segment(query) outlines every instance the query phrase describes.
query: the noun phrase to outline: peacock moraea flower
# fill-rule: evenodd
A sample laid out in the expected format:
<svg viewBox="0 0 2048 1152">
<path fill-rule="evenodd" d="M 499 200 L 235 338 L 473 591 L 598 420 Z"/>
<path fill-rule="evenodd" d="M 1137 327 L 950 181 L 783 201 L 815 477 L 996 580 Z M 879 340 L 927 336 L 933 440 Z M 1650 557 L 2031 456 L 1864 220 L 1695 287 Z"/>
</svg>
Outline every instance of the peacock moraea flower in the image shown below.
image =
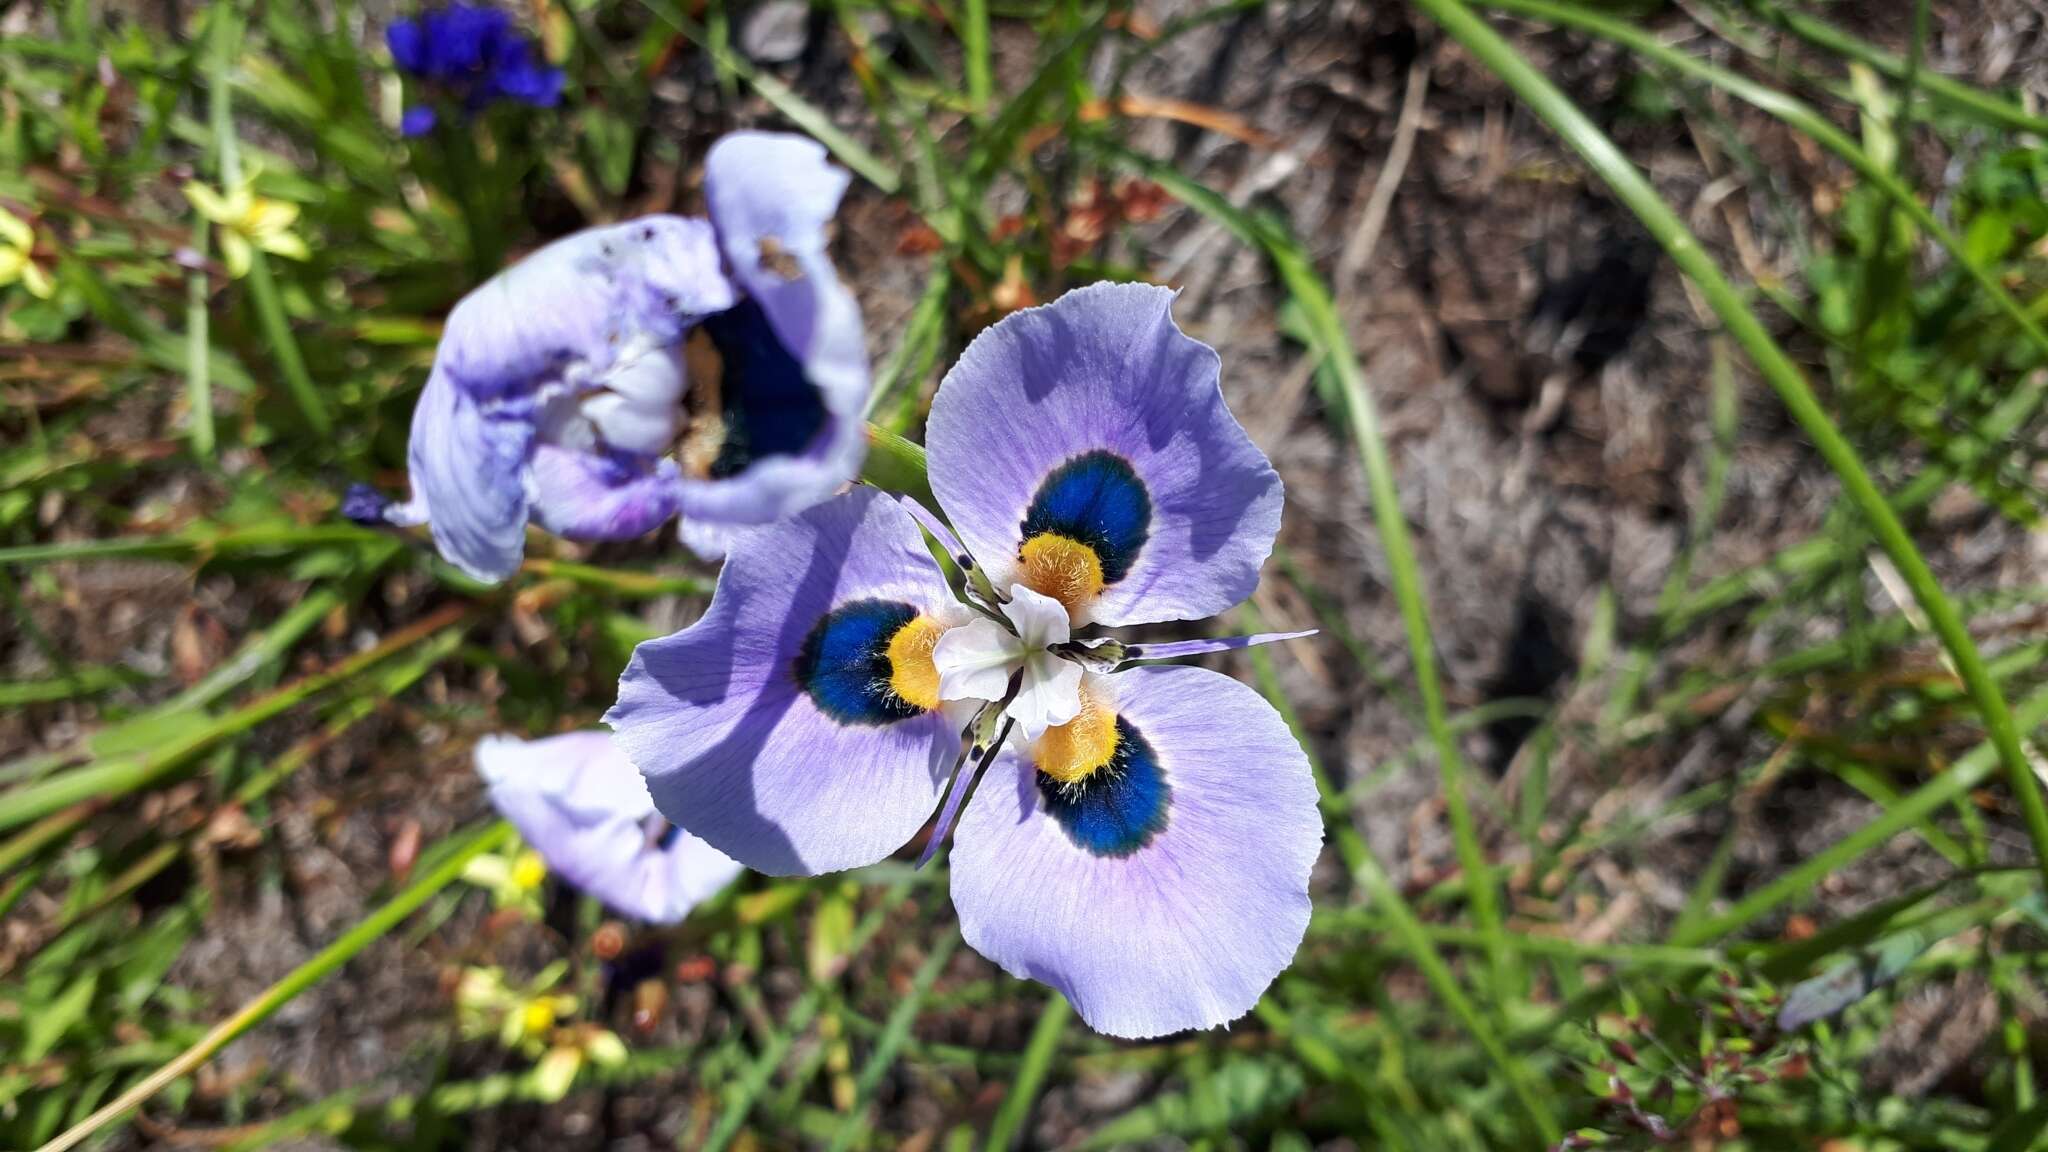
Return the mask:
<svg viewBox="0 0 2048 1152">
<path fill-rule="evenodd" d="M 644 781 L 606 733 L 591 730 L 529 741 L 506 736 L 487 737 L 475 748 L 475 765 L 487 784 L 493 806 L 515 826 L 544 867 L 618 913 L 656 924 L 680 923 L 696 905 L 719 893 L 741 872 L 741 866 L 695 837 L 666 822 L 656 811 Z"/>
<path fill-rule="evenodd" d="M 537 251 L 472 292 L 452 312 L 414 416 L 408 456 L 414 499 L 398 506 L 352 494 L 347 509 L 353 518 L 428 525 L 443 556 L 479 580 L 500 581 L 519 567 L 527 522 L 574 541 L 618 540 L 639 536 L 682 514 L 684 540 L 703 553 L 717 554 L 734 526 L 765 524 L 825 498 L 857 473 L 866 445 L 859 416 L 869 382 L 861 315 L 829 261 L 826 231 L 849 180 L 816 143 L 798 136 L 743 131 L 715 143 L 704 165 L 709 219 L 658 215 L 576 233 Z"/>
<path fill-rule="evenodd" d="M 735 540 L 707 614 L 687 630 L 639 645 L 606 720 L 669 818 L 751 867 L 774 874 L 810 874 L 874 863 L 905 845 L 945 802 L 931 840 L 939 844 L 965 800 L 951 856 L 953 896 L 967 942 L 1012 973 L 1057 987 L 1096 1030 L 1130 1038 L 1219 1025 L 1244 1014 L 1291 959 L 1309 920 L 1308 879 L 1322 836 L 1310 766 L 1279 714 L 1251 689 L 1215 671 L 1133 663 L 1259 643 L 1278 636 L 1137 645 L 1073 634 L 1082 628 L 1196 619 L 1224 611 L 1251 594 L 1280 525 L 1282 483 L 1222 401 L 1217 354 L 1173 325 L 1168 289 L 1100 284 L 1003 320 L 973 342 L 936 394 L 927 431 L 931 485 L 951 530 L 928 510 L 861 488 Z M 953 584 L 927 547 L 922 523 L 961 569 Z"/>
</svg>

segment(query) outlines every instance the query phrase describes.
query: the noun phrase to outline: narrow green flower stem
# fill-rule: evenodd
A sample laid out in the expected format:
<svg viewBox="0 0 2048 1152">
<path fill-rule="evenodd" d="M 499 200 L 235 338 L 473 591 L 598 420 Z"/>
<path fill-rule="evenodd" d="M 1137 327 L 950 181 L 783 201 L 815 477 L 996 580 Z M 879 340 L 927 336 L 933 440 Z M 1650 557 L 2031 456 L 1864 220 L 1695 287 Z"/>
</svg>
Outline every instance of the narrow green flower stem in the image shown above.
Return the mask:
<svg viewBox="0 0 2048 1152">
<path fill-rule="evenodd" d="M 2048 331 L 2003 287 L 1994 270 L 1973 259 L 1960 238 L 1929 210 L 1912 189 L 1885 166 L 1876 163 L 1855 139 L 1805 102 L 1674 48 L 1639 27 L 1584 7 L 1545 0 L 1479 0 L 1487 8 L 1562 27 L 1572 28 L 1626 47 L 1656 64 L 1720 89 L 1786 124 L 1836 155 L 1889 200 L 1952 257 L 2001 312 L 2048 358 Z M 1918 76 L 1923 87 L 1930 73 Z"/>
<path fill-rule="evenodd" d="M 1387 557 L 1394 592 L 1406 632 L 1413 675 L 1436 758 L 1457 854 L 1466 877 L 1472 914 L 1480 932 L 1494 942 L 1487 950 L 1495 987 L 1505 990 L 1511 977 L 1507 950 L 1501 942 L 1502 918 L 1496 882 L 1478 835 L 1466 790 L 1464 760 L 1451 724 L 1437 667 L 1427 599 L 1372 395 L 1346 330 L 1323 283 L 1297 247 L 1269 247 L 1276 269 L 1298 303 L 1342 390 L 1352 433 L 1366 476 L 1378 535 Z"/>
<path fill-rule="evenodd" d="M 1730 955 L 1717 948 L 1643 944 L 1584 943 L 1568 936 L 1533 933 L 1510 933 L 1507 938 L 1511 950 L 1521 958 L 1557 957 L 1588 964 L 1607 964 L 1639 969 L 1667 969 L 1690 970 L 1709 969 L 1730 964 Z M 1388 928 L 1383 912 L 1371 906 L 1333 908 L 1318 906 L 1308 931 L 1311 937 L 1328 936 L 1344 940 L 1359 932 L 1378 933 Z M 1473 929 L 1424 922 L 1423 933 L 1437 946 L 1474 950 L 1485 948 L 1486 940 Z"/>
<path fill-rule="evenodd" d="M 295 338 L 269 264 L 267 254 L 259 249 L 252 252 L 248 281 L 257 316 L 291 397 L 312 432 L 324 440 L 333 434 L 333 422 L 308 371 Z"/>
<path fill-rule="evenodd" d="M 1268 648 L 1247 649 L 1262 695 L 1276 708 L 1305 751 L 1317 785 L 1320 807 L 1347 872 L 1368 895 L 1374 908 L 1389 921 L 1400 947 L 1421 972 L 1433 991 L 1478 1043 L 1488 1060 L 1497 1068 L 1517 1102 L 1538 1129 L 1545 1145 L 1556 1144 L 1563 1131 L 1524 1069 L 1503 1043 L 1500 1034 L 1468 997 L 1410 905 L 1385 874 L 1373 852 L 1354 826 L 1347 802 L 1332 783 L 1321 760 L 1306 739 L 1291 700 L 1279 689 Z M 1263 630 L 1263 622 L 1257 611 L 1247 604 L 1238 610 L 1251 631 Z M 1498 932 L 1489 941 L 1490 951 L 1504 950 Z"/>
<path fill-rule="evenodd" d="M 1763 20 L 1825 51 L 1863 63 L 1889 79 L 1903 81 L 1909 70 L 1908 62 L 1852 36 L 1819 19 L 1777 3 L 1751 3 Z M 1915 84 L 1932 98 L 2014 130 L 2048 137 L 2048 119 L 2030 114 L 2010 100 L 1934 72 L 1923 70 Z"/>
<path fill-rule="evenodd" d="M 187 343 L 187 390 L 193 452 L 202 461 L 210 460 L 214 452 L 216 435 L 212 400 L 208 292 L 208 275 L 202 267 L 187 273 L 186 339 Z M 210 236 L 209 222 L 197 212 L 190 246 L 203 260 Z"/>
<path fill-rule="evenodd" d="M 1005 1152 L 1014 1145 L 1045 1082 L 1058 1048 L 1072 1017 L 1071 1004 L 1057 992 L 1051 992 L 1028 1040 L 1021 1065 L 992 1122 L 982 1152 Z"/>
<path fill-rule="evenodd" d="M 310 429 L 323 440 L 332 435 L 332 421 L 311 379 L 291 329 L 264 251 L 254 248 L 248 278 L 252 302 L 287 389 Z M 210 11 L 214 23 L 207 66 L 210 123 L 222 192 L 229 192 L 242 178 L 238 140 L 232 123 L 230 74 L 241 27 L 234 0 L 219 0 Z M 206 402 L 207 437 L 210 445 L 212 433 L 210 392 Z"/>
<path fill-rule="evenodd" d="M 310 525 L 266 525 L 227 529 L 204 525 L 178 533 L 156 536 L 135 536 L 51 544 L 34 544 L 0 549 L 0 565 L 27 565 L 80 560 L 141 557 L 208 556 L 267 551 L 292 552 L 330 544 L 358 543 L 367 545 L 391 539 L 377 531 L 348 524 L 329 523 Z"/>
<path fill-rule="evenodd" d="M 439 150 L 464 226 L 471 283 L 482 284 L 498 272 L 503 264 L 502 222 L 496 214 L 497 197 L 489 192 L 490 175 L 486 172 L 474 138 L 479 126 L 463 118 L 442 116 L 430 134 Z"/>
<path fill-rule="evenodd" d="M 752 87 L 766 102 L 830 151 L 840 162 L 884 193 L 893 195 L 900 188 L 900 178 L 893 168 L 836 125 L 825 111 L 805 100 L 776 77 L 760 71 L 718 39 L 707 35 L 704 28 L 688 17 L 673 0 L 641 0 L 644 7 L 708 54 L 719 68 L 728 70 Z"/>
<path fill-rule="evenodd" d="M 963 0 L 964 18 L 961 33 L 967 94 L 975 116 L 984 116 L 989 110 L 992 88 L 991 45 L 988 0 Z"/>
<path fill-rule="evenodd" d="M 269 1017 L 301 993 L 337 970 L 361 951 L 397 926 L 428 900 L 457 879 L 469 860 L 502 844 L 511 835 L 511 826 L 496 820 L 467 834 L 442 862 L 320 952 L 214 1028 L 184 1052 L 42 1147 L 41 1152 L 67 1152 L 110 1125 L 175 1081 L 196 1071 L 223 1047 Z"/>
<path fill-rule="evenodd" d="M 1691 280 L 1836 473 L 1851 503 L 1862 513 L 1875 540 L 1898 569 L 1947 652 L 1976 707 L 2022 811 L 2043 880 L 2048 883 L 2048 811 L 2009 710 L 1960 617 L 1895 512 L 1864 467 L 1856 451 L 1834 425 L 1801 374 L 1683 222 L 1616 146 L 1559 90 L 1460 0 L 1413 0 L 1481 63 L 1497 75 L 1595 171 L 1661 244 L 1673 262 Z"/>
<path fill-rule="evenodd" d="M 193 450 L 202 461 L 211 458 L 215 447 L 215 428 L 211 392 L 208 275 L 204 268 L 196 268 L 187 274 L 187 382 Z M 230 90 L 222 80 L 228 74 L 239 29 L 230 3 L 214 4 L 209 40 L 209 117 L 214 139 L 214 171 L 224 190 L 229 186 L 229 168 L 239 166 L 233 147 L 235 140 L 230 114 Z M 203 260 L 210 238 L 210 222 L 195 210 L 191 247 Z"/>
</svg>

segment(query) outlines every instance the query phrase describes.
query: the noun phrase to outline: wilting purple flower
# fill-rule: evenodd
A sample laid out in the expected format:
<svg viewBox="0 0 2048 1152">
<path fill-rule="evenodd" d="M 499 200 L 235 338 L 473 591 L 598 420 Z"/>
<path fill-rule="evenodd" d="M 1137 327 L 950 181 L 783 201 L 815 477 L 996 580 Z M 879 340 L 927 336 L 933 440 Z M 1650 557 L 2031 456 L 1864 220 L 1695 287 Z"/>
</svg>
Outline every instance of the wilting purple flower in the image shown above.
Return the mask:
<svg viewBox="0 0 2048 1152">
<path fill-rule="evenodd" d="M 826 230 L 849 178 L 805 137 L 744 131 L 718 140 L 705 161 L 709 219 L 659 215 L 576 233 L 530 255 L 462 299 L 451 314 L 413 421 L 409 453 L 413 500 L 380 510 L 380 519 L 397 524 L 428 523 L 442 555 L 478 579 L 496 581 L 517 570 L 528 520 L 557 535 L 583 541 L 631 539 L 683 514 L 685 541 L 716 554 L 730 525 L 764 524 L 824 498 L 856 475 L 866 446 L 859 414 L 869 386 L 861 315 L 828 259 Z"/>
<path fill-rule="evenodd" d="M 749 866 L 777 875 L 863 866 L 896 851 L 927 821 L 954 779 L 932 841 L 939 842 L 971 786 L 952 857 L 952 891 L 967 941 L 1011 972 L 1056 986 L 1098 1031 L 1134 1038 L 1221 1024 L 1246 1013 L 1294 954 L 1309 921 L 1308 879 L 1322 836 L 1307 758 L 1277 713 L 1251 689 L 1210 670 L 1131 663 L 1260 643 L 1277 635 L 1138 646 L 1071 635 L 1090 623 L 1116 626 L 1211 616 L 1249 596 L 1280 525 L 1281 482 L 1222 401 L 1217 354 L 1173 325 L 1168 289 L 1101 284 L 1005 319 L 976 340 L 942 383 L 927 432 L 931 486 L 959 538 L 927 511 L 862 488 L 736 540 L 706 616 L 681 633 L 639 645 L 607 719 L 664 813 Z M 927 549 L 921 522 L 961 564 L 972 604 L 961 604 Z M 963 721 L 976 746 L 962 769 Z"/>
<path fill-rule="evenodd" d="M 556 875 L 621 914 L 660 924 L 680 922 L 698 904 L 722 891 L 742 870 L 741 866 L 703 841 L 668 823 L 657 813 L 642 778 L 605 732 L 572 733 L 531 741 L 504 736 L 487 737 L 475 748 L 475 764 L 489 787 L 491 801 Z"/>
<path fill-rule="evenodd" d="M 395 64 L 402 72 L 436 90 L 471 114 L 496 101 L 507 99 L 537 107 L 553 107 L 559 100 L 563 84 L 563 72 L 545 64 L 535 43 L 514 28 L 509 14 L 496 8 L 457 2 L 422 11 L 416 18 L 394 22 L 387 28 L 386 39 Z M 431 131 L 438 117 L 430 106 L 416 105 L 405 112 L 400 130 L 409 137 Z"/>
</svg>

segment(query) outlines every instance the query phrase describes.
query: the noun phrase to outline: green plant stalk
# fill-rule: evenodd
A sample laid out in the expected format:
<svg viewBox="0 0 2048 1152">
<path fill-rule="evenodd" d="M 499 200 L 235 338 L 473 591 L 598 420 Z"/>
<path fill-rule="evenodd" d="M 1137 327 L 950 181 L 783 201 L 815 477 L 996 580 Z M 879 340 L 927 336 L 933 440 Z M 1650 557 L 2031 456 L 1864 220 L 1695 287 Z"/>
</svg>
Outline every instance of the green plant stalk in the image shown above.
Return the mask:
<svg viewBox="0 0 2048 1152">
<path fill-rule="evenodd" d="M 227 1019 L 223 1020 L 192 1046 L 73 1127 L 46 1144 L 39 1152 L 62 1152 L 74 1148 L 175 1081 L 194 1072 L 223 1047 L 269 1017 L 301 993 L 340 968 L 362 950 L 404 921 L 414 911 L 458 878 L 471 859 L 502 844 L 512 833 L 511 825 L 496 820 L 466 835 L 441 863 L 343 935 Z"/>
<path fill-rule="evenodd" d="M 259 249 L 253 251 L 248 281 L 257 316 L 292 399 L 313 432 L 324 440 L 332 434 L 332 421 L 308 373 L 285 314 L 265 253 Z M 219 0 L 210 11 L 215 23 L 207 65 L 209 112 L 218 173 L 224 192 L 233 188 L 242 178 L 238 140 L 231 117 L 231 70 L 240 28 L 232 0 Z M 212 438 L 210 393 L 206 402 L 208 442 Z M 195 396 L 195 423 L 198 410 Z"/>
<path fill-rule="evenodd" d="M 1561 1139 L 1561 1127 L 1519 1063 L 1502 1042 L 1498 1034 L 1465 993 L 1399 889 L 1390 883 L 1370 848 L 1353 825 L 1346 801 L 1332 784 L 1321 761 L 1306 740 L 1291 702 L 1279 689 L 1268 649 L 1247 649 L 1261 693 L 1276 708 L 1305 751 L 1315 778 L 1322 811 L 1347 871 L 1391 922 L 1399 943 L 1436 994 L 1473 1037 L 1507 1083 L 1518 1104 L 1536 1125 L 1547 1146 Z M 1248 604 L 1238 609 L 1253 632 L 1264 627 L 1258 613 Z M 1497 950 L 1503 943 L 1497 932 L 1488 947 Z"/>
<path fill-rule="evenodd" d="M 964 0 L 964 20 L 961 32 L 966 86 L 969 100 L 975 116 L 986 115 L 989 108 L 992 88 L 991 45 L 988 0 Z"/>
<path fill-rule="evenodd" d="M 1449 718 L 1437 670 L 1427 602 L 1371 393 L 1333 302 L 1305 253 L 1289 239 L 1236 209 L 1212 191 L 1168 166 L 1124 149 L 1113 148 L 1112 153 L 1133 163 L 1175 195 L 1217 219 L 1247 243 L 1262 247 L 1303 312 L 1313 341 L 1338 380 L 1369 488 L 1377 530 L 1389 564 L 1391 580 L 1406 632 L 1417 690 L 1422 702 L 1425 724 L 1435 748 L 1457 853 L 1468 880 L 1469 900 L 1479 929 L 1497 942 L 1488 952 L 1496 988 L 1508 988 L 1510 977 L 1494 871 L 1489 867 L 1474 824 L 1464 784 L 1464 763 Z"/>
<path fill-rule="evenodd" d="M 905 326 L 899 345 L 877 374 L 863 416 L 882 426 L 899 432 L 912 422 L 920 384 L 938 357 L 946 322 L 946 306 L 953 276 L 943 255 L 933 257 L 925 289 Z"/>
<path fill-rule="evenodd" d="M 157 536 L 135 536 L 52 544 L 34 544 L 0 549 L 0 565 L 28 565 L 76 560 L 133 557 L 207 556 L 271 550 L 296 550 L 324 544 L 369 543 L 388 538 L 375 531 L 349 524 L 318 524 L 314 525 L 268 525 L 222 531 L 200 530 Z"/>
<path fill-rule="evenodd" d="M 1055 991 L 1050 994 L 1027 1043 L 1022 1063 L 992 1122 L 982 1152 L 1007 1152 L 1015 1142 L 1046 1079 L 1072 1015 L 1072 1008 L 1066 998 Z"/>
<path fill-rule="evenodd" d="M 266 252 L 252 251 L 248 282 L 258 319 L 294 403 L 312 431 L 324 440 L 333 434 L 332 420 L 307 369 L 298 345 L 292 334 L 283 303 L 271 271 Z"/>
<path fill-rule="evenodd" d="M 1592 963 L 1652 969 L 1711 969 L 1729 964 L 1731 958 L 1720 949 L 1647 944 L 1582 943 L 1567 936 L 1509 932 L 1507 939 L 1511 950 L 1521 957 L 1557 957 L 1580 963 Z M 1372 907 L 1318 908 L 1310 924 L 1309 936 L 1339 936 L 1360 931 L 1377 932 L 1386 929 L 1385 917 Z M 1482 949 L 1487 943 L 1477 931 L 1457 926 L 1423 923 L 1424 934 L 1436 945 L 1465 949 Z"/>
<path fill-rule="evenodd" d="M 1480 841 L 1466 790 L 1464 761 L 1450 722 L 1437 666 L 1427 599 L 1377 415 L 1376 405 L 1343 325 L 1324 286 L 1297 248 L 1270 249 L 1278 272 L 1303 309 L 1312 332 L 1327 354 L 1326 365 L 1334 372 L 1344 396 L 1352 434 L 1365 471 L 1377 530 L 1390 567 L 1391 581 L 1406 632 L 1414 678 L 1436 757 L 1457 853 L 1465 874 L 1473 916 L 1480 932 L 1492 942 L 1488 949 L 1496 989 L 1506 990 L 1510 976 L 1507 951 L 1502 941 L 1502 919 L 1495 879 Z"/>
<path fill-rule="evenodd" d="M 187 391 L 191 420 L 192 451 L 204 462 L 213 456 L 216 436 L 211 392 L 209 317 L 207 294 L 208 276 L 203 269 L 187 273 Z M 209 222 L 202 216 L 197 216 L 190 243 L 194 251 L 204 258 L 210 234 Z"/>
<path fill-rule="evenodd" d="M 1889 169 L 1875 162 L 1860 144 L 1809 105 L 1789 95 L 1679 51 L 1636 26 L 1581 7 L 1544 0 L 1480 0 L 1487 8 L 1563 27 L 1572 28 L 1626 47 L 1651 61 L 1722 90 L 1804 134 L 1848 164 L 1951 256 L 1994 304 L 2048 359 L 2048 331 L 2000 283 L 1995 272 L 1971 257 L 1961 239 L 1937 218 L 1910 188 Z M 1923 87 L 1932 73 L 1920 72 L 1919 81 Z"/>
<path fill-rule="evenodd" d="M 191 435 L 194 452 L 203 461 L 213 456 L 216 434 L 212 402 L 207 272 L 202 267 L 187 274 L 187 384 L 192 423 Z M 230 115 L 230 91 L 223 79 L 229 74 L 238 30 L 231 7 L 218 2 L 211 11 L 212 26 L 209 41 L 209 116 L 215 143 L 213 159 L 215 172 L 224 190 L 228 187 L 229 166 L 239 167 L 231 145 L 235 138 Z M 210 225 L 203 215 L 195 215 L 191 248 L 203 258 L 208 249 Z"/>
<path fill-rule="evenodd" d="M 1861 62 L 1893 81 L 1903 81 L 1909 71 L 1909 62 L 1866 43 L 1810 15 L 1773 3 L 1752 5 L 1765 21 L 1823 50 Z M 1922 70 L 1915 83 L 1931 97 L 2014 130 L 2048 137 L 2048 119 L 2032 115 L 2016 104 L 1991 93 L 1940 74 Z"/>
<path fill-rule="evenodd" d="M 2048 806 L 2034 777 L 2010 711 L 1962 621 L 1896 513 L 1871 478 L 1854 449 L 1834 425 L 1801 374 L 1683 222 L 1616 146 L 1559 90 L 1460 0 L 1413 0 L 1486 68 L 1495 73 L 1595 171 L 1658 241 L 1743 348 L 1838 477 L 1850 501 L 1864 517 L 1874 538 L 1900 572 L 1950 657 L 1980 715 L 2021 808 L 2043 880 L 2048 883 Z"/>
</svg>

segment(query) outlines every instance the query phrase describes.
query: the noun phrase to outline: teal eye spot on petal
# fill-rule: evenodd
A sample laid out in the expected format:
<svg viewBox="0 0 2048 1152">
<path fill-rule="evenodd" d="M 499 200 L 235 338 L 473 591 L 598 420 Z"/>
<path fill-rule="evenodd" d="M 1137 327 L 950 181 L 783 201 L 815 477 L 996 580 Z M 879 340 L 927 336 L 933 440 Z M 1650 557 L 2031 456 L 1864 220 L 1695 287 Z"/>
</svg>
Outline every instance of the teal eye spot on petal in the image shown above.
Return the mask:
<svg viewBox="0 0 2048 1152">
<path fill-rule="evenodd" d="M 1127 574 L 1148 537 L 1153 504 L 1144 485 L 1129 462 L 1113 452 L 1098 450 L 1076 455 L 1052 470 L 1040 484 L 1023 520 L 1020 540 L 1026 544 L 1041 536 L 1052 536 L 1086 546 L 1099 564 L 1101 584 L 1114 584 Z"/>
<path fill-rule="evenodd" d="M 1119 715 L 1115 720 L 1115 746 L 1106 764 L 1087 771 L 1080 779 L 1064 782 L 1040 770 L 1035 777 L 1044 808 L 1076 845 L 1098 857 L 1126 858 L 1149 844 L 1166 826 L 1172 794 L 1152 746 L 1129 722 Z"/>
<path fill-rule="evenodd" d="M 796 682 L 824 714 L 843 725 L 880 726 L 922 715 L 937 703 L 935 695 L 925 692 L 923 671 L 912 662 L 920 656 L 927 665 L 937 626 L 910 604 L 879 599 L 865 599 L 842 604 L 826 614 L 807 636 L 793 667 Z M 929 676 L 935 686 L 936 672 Z"/>
</svg>

